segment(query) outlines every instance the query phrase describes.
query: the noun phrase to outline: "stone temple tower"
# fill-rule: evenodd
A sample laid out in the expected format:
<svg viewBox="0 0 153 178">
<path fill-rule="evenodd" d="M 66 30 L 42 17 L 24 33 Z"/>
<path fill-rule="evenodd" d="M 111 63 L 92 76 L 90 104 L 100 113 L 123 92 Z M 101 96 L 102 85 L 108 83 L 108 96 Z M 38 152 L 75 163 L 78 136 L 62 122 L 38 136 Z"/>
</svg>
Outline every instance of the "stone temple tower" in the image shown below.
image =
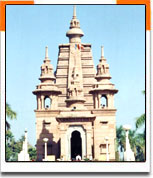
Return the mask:
<svg viewBox="0 0 153 178">
<path fill-rule="evenodd" d="M 59 51 L 56 71 L 54 76 L 53 68 L 48 57 L 48 46 L 46 49 L 44 62 L 41 67 L 41 74 L 39 79 L 41 82 L 32 93 L 36 95 L 37 101 L 37 108 L 35 111 L 36 116 L 37 154 L 37 160 L 42 161 L 44 158 L 44 144 L 43 139 L 48 137 L 47 148 L 47 154 L 48 158 L 54 155 L 55 159 L 61 159 L 65 161 L 69 161 L 75 158 L 79 153 L 82 159 L 86 158 L 98 161 L 107 161 L 109 156 L 109 161 L 114 161 L 115 159 L 116 120 L 115 117 L 116 111 L 114 104 L 114 96 L 118 91 L 110 81 L 111 77 L 109 71 L 109 66 L 104 56 L 104 47 L 101 48 L 101 55 L 99 63 L 97 67 L 97 73 L 94 67 L 91 48 L 91 44 L 82 43 L 81 40 L 84 34 L 80 27 L 80 23 L 76 16 L 76 7 L 74 6 L 72 19 L 70 23 L 70 27 L 66 35 L 69 39 L 69 43 L 59 45 Z"/>
</svg>

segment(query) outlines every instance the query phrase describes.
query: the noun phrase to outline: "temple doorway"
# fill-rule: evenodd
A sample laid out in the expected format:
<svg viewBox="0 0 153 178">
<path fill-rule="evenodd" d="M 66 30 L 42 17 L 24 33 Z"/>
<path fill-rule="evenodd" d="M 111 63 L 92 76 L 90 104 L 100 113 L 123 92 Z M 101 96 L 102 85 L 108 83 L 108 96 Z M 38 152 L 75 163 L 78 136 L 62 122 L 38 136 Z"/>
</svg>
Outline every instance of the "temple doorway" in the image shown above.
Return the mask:
<svg viewBox="0 0 153 178">
<path fill-rule="evenodd" d="M 80 155 L 82 158 L 82 141 L 81 136 L 79 131 L 74 131 L 72 132 L 71 143 L 71 159 L 75 159 L 77 155 Z"/>
</svg>

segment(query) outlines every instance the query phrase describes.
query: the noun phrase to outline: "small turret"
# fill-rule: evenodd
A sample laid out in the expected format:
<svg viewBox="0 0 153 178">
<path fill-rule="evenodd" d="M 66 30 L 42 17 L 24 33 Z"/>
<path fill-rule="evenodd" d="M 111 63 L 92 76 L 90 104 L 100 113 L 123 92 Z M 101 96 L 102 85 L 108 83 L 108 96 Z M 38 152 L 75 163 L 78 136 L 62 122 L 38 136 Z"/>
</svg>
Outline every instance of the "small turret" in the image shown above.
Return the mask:
<svg viewBox="0 0 153 178">
<path fill-rule="evenodd" d="M 62 93 L 60 92 L 55 83 L 55 77 L 53 71 L 53 67 L 50 62 L 50 60 L 48 56 L 48 47 L 46 47 L 45 52 L 45 57 L 44 62 L 41 67 L 41 74 L 39 79 L 41 82 L 40 84 L 36 86 L 36 90 L 32 92 L 37 96 L 37 110 L 42 110 L 46 109 L 49 110 L 57 107 L 57 103 L 58 95 Z M 49 106 L 47 103 L 46 105 L 47 101 L 45 100 L 49 100 Z"/>
<path fill-rule="evenodd" d="M 114 93 L 115 95 L 118 91 L 115 87 L 110 81 L 111 77 L 109 71 L 109 65 L 108 65 L 106 60 L 104 56 L 104 48 L 102 45 L 101 50 L 101 57 L 97 66 L 97 73 L 95 78 L 97 81 L 93 87 L 93 88 L 90 92 L 94 97 L 94 108 L 97 109 L 114 109 Z M 102 101 L 105 100 L 105 102 Z"/>
<path fill-rule="evenodd" d="M 41 67 L 41 75 L 39 79 L 42 83 L 54 83 L 55 79 L 53 71 L 53 67 L 51 63 L 50 63 L 51 61 L 48 56 L 48 46 L 46 46 L 45 53 L 45 58 L 43 62 L 44 62 Z"/>
<path fill-rule="evenodd" d="M 107 64 L 107 62 L 105 58 L 104 57 L 104 48 L 102 45 L 101 50 L 101 57 L 99 61 L 99 64 L 97 66 L 97 74 L 95 78 L 96 78 L 99 83 L 100 81 L 103 82 L 107 80 L 107 83 L 110 78 L 111 80 L 111 77 L 109 71 L 109 64 Z"/>
</svg>

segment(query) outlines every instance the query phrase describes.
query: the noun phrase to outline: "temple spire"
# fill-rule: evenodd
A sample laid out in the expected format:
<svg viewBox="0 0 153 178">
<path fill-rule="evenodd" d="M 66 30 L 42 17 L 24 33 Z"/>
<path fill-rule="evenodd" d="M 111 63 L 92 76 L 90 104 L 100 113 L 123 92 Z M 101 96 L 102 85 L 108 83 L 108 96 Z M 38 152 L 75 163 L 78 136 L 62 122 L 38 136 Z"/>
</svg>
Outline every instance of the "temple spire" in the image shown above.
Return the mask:
<svg viewBox="0 0 153 178">
<path fill-rule="evenodd" d="M 45 49 L 45 58 L 41 67 L 41 74 L 39 79 L 40 79 L 42 83 L 43 83 L 47 82 L 45 83 L 51 82 L 49 83 L 54 83 L 55 79 L 55 77 L 53 71 L 53 67 L 51 63 L 50 64 L 51 60 L 49 59 L 48 52 L 48 46 L 46 46 Z"/>
<path fill-rule="evenodd" d="M 111 80 L 111 77 L 109 71 L 109 64 L 107 64 L 107 62 L 105 58 L 104 57 L 104 46 L 101 46 L 101 57 L 99 61 L 99 64 L 97 66 L 97 74 L 95 78 L 96 78 L 98 82 L 105 82 L 107 79 L 107 83 L 110 78 Z"/>
<path fill-rule="evenodd" d="M 73 8 L 73 19 L 76 19 L 76 5 L 74 5 Z"/>
<path fill-rule="evenodd" d="M 48 46 L 46 46 L 45 51 L 45 59 L 48 59 Z"/>
</svg>

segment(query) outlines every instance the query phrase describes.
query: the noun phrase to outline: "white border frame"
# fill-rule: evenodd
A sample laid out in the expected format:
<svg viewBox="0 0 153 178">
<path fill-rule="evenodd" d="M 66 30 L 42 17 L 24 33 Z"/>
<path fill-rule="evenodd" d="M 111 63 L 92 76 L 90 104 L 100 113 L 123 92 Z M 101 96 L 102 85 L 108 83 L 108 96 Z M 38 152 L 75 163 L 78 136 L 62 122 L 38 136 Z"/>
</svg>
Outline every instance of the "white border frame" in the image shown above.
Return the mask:
<svg viewBox="0 0 153 178">
<path fill-rule="evenodd" d="M 0 67 L 1 75 L 0 85 L 1 89 L 1 103 L 0 107 L 1 113 L 1 171 L 4 172 L 59 172 L 110 172 L 150 172 L 150 137 L 151 133 L 150 130 L 151 120 L 150 122 L 151 114 L 150 110 L 151 108 L 151 89 L 151 77 L 150 73 L 151 75 L 150 48 L 150 31 L 146 31 L 146 47 L 147 45 L 146 52 L 146 87 L 147 91 L 146 92 L 146 109 L 147 107 L 146 115 L 147 119 L 146 120 L 146 138 L 147 142 L 146 147 L 146 162 L 142 162 L 136 163 L 138 162 L 123 162 L 125 163 L 117 162 L 92 162 L 88 163 L 82 162 L 75 162 L 71 163 L 65 162 L 49 162 L 51 163 L 43 162 L 9 162 L 5 162 L 5 107 L 5 52 L 5 32 L 0 32 L 0 51 L 1 57 L 0 55 L 1 65 Z M 35 4 L 91 4 L 116 4 L 116 0 L 102 0 L 90 1 L 90 3 L 86 0 L 80 1 L 82 0 L 75 0 L 72 2 L 71 0 L 63 1 L 59 0 L 54 3 L 52 1 L 52 3 L 48 0 L 35 0 Z"/>
</svg>

